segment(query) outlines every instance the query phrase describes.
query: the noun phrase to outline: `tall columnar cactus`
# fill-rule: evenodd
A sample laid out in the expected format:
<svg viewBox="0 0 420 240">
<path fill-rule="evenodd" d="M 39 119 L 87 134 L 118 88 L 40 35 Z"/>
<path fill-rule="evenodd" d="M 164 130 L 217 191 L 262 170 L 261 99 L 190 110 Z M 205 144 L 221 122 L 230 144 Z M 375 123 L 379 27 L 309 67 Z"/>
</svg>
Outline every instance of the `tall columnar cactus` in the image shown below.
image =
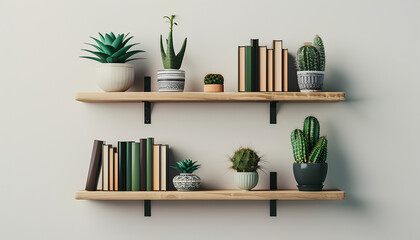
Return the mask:
<svg viewBox="0 0 420 240">
<path fill-rule="evenodd" d="M 163 64 L 165 69 L 180 69 L 183 59 L 186 48 L 187 41 L 187 37 L 185 39 L 181 48 L 181 49 L 178 54 L 175 54 L 175 52 L 173 42 L 173 25 L 178 25 L 176 24 L 178 23 L 174 22 L 175 15 L 171 15 L 171 17 L 167 16 L 164 16 L 164 18 L 168 19 L 170 23 L 170 31 L 168 37 L 166 40 L 167 45 L 167 49 L 166 54 L 163 45 L 162 39 L 162 35 L 160 35 L 160 47 Z"/>
<path fill-rule="evenodd" d="M 313 44 L 309 42 L 305 42 L 307 43 L 304 43 L 304 46 L 300 47 L 297 54 L 297 59 L 300 71 L 322 71 L 321 66 L 321 58 L 319 50 L 315 47 L 311 45 Z"/>
<path fill-rule="evenodd" d="M 320 55 L 320 59 L 321 71 L 324 71 L 325 69 L 325 51 L 322 39 L 321 38 L 319 35 L 316 35 L 313 41 L 313 45 L 319 50 Z"/>
<path fill-rule="evenodd" d="M 238 172 L 255 172 L 260 168 L 259 163 L 261 159 L 256 152 L 248 148 L 239 148 L 230 159 L 232 163 L 232 168 Z"/>
<path fill-rule="evenodd" d="M 319 139 L 320 133 L 320 128 L 318 120 L 314 117 L 312 116 L 307 116 L 309 117 L 305 118 L 303 126 L 303 131 L 305 135 L 307 137 L 308 145 L 308 149 L 310 153 L 313 150 Z"/>
<path fill-rule="evenodd" d="M 291 136 L 291 140 L 295 161 L 298 163 L 325 163 L 327 156 L 327 137 L 323 136 L 319 138 L 319 129 L 320 129 L 318 120 L 314 116 L 310 116 L 305 119 L 303 128 L 305 130 L 296 129 L 292 131 Z M 314 144 L 312 148 L 312 144 Z"/>
<path fill-rule="evenodd" d="M 291 135 L 291 139 L 293 150 L 295 161 L 298 163 L 303 163 L 307 162 L 308 154 L 308 144 L 307 140 L 303 131 L 299 129 L 296 129 L 292 131 Z"/>
</svg>

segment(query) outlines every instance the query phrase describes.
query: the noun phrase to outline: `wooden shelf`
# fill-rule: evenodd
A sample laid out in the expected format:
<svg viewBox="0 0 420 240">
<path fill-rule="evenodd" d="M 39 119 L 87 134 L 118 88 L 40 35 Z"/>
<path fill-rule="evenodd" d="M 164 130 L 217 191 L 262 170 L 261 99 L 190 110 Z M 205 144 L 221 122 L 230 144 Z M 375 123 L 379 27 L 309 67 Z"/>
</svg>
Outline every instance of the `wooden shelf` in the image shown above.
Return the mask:
<svg viewBox="0 0 420 240">
<path fill-rule="evenodd" d="M 336 190 L 315 191 L 311 192 L 307 191 L 306 192 L 295 190 L 255 190 L 251 191 L 231 190 L 219 190 L 197 191 L 186 192 L 174 191 L 86 191 L 82 190 L 75 193 L 75 198 L 79 200 L 83 199 L 88 200 L 344 200 L 345 196 L 344 191 Z"/>
<path fill-rule="evenodd" d="M 340 102 L 345 100 L 345 92 L 314 92 L 310 93 L 294 92 L 227 92 L 217 93 L 195 92 L 174 92 L 170 93 L 164 92 L 81 92 L 76 93 L 75 100 L 83 102 Z"/>
</svg>

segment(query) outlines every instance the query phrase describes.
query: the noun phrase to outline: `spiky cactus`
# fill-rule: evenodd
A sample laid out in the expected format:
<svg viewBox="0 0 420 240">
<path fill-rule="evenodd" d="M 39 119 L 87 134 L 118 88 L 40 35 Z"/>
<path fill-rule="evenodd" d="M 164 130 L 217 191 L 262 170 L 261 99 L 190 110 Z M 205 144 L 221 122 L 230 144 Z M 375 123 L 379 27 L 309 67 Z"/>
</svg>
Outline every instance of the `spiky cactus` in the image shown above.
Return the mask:
<svg viewBox="0 0 420 240">
<path fill-rule="evenodd" d="M 298 49 L 297 55 L 297 59 L 300 71 L 322 71 L 321 68 L 321 58 L 319 50 L 316 47 L 312 46 L 312 42 L 305 42 L 303 46 Z"/>
<path fill-rule="evenodd" d="M 192 173 L 196 170 L 202 166 L 199 164 L 195 164 L 198 162 L 196 161 L 193 162 L 193 161 L 189 159 L 185 159 L 187 160 L 177 162 L 177 166 L 169 166 L 171 167 L 178 170 L 179 172 L 184 173 Z"/>
<path fill-rule="evenodd" d="M 316 35 L 313 41 L 313 45 L 319 50 L 320 55 L 320 59 L 321 71 L 324 71 L 325 69 L 325 51 L 322 39 L 321 38 L 319 35 Z"/>
<path fill-rule="evenodd" d="M 307 139 L 308 144 L 308 148 L 309 152 L 311 152 L 317 143 L 319 139 L 320 129 L 319 123 L 317 119 L 316 118 L 312 116 L 307 116 L 309 117 L 305 118 L 303 126 L 303 132 L 305 135 Z"/>
<path fill-rule="evenodd" d="M 261 159 L 256 152 L 248 148 L 239 148 L 230 159 L 232 163 L 232 168 L 238 172 L 255 172 L 260 168 L 259 163 Z"/>
<path fill-rule="evenodd" d="M 165 69 L 180 69 L 183 59 L 186 48 L 187 41 L 187 37 L 185 39 L 181 48 L 181 49 L 178 54 L 175 54 L 175 52 L 173 42 L 173 25 L 178 25 L 176 24 L 178 23 L 174 22 L 175 15 L 171 15 L 171 17 L 167 16 L 164 16 L 164 18 L 168 19 L 170 24 L 170 30 L 167 40 L 166 38 L 167 49 L 166 54 L 163 45 L 162 39 L 162 35 L 160 35 L 160 47 L 163 64 Z"/>
<path fill-rule="evenodd" d="M 291 140 L 295 161 L 298 163 L 325 163 L 327 156 L 327 140 L 326 136 L 319 137 L 319 129 L 320 129 L 318 120 L 314 116 L 310 116 L 305 119 L 303 129 L 305 130 L 296 129 L 292 131 L 291 136 Z"/>
<path fill-rule="evenodd" d="M 207 84 L 218 84 L 223 85 L 224 81 L 224 79 L 222 75 L 220 74 L 207 74 L 204 79 L 204 83 Z"/>
</svg>

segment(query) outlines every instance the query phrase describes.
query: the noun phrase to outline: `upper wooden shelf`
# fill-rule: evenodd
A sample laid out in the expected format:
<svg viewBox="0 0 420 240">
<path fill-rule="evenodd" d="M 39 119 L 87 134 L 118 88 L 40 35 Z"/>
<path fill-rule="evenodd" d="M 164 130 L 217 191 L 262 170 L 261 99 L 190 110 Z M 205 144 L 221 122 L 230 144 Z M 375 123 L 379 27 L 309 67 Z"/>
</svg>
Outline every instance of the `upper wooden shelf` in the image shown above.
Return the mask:
<svg viewBox="0 0 420 240">
<path fill-rule="evenodd" d="M 278 101 L 283 102 L 340 102 L 345 100 L 345 92 L 314 92 L 310 93 L 294 92 L 226 92 L 218 93 L 196 92 L 125 92 L 78 92 L 75 97 L 77 101 L 86 102 L 166 102 L 274 102 Z"/>
<path fill-rule="evenodd" d="M 81 199 L 94 200 L 342 200 L 346 197 L 344 191 L 336 190 L 314 191 L 282 190 L 254 190 L 250 191 L 232 190 L 218 190 L 196 191 L 185 192 L 177 191 L 87 191 L 83 190 L 75 193 L 75 198 L 79 200 Z"/>
</svg>

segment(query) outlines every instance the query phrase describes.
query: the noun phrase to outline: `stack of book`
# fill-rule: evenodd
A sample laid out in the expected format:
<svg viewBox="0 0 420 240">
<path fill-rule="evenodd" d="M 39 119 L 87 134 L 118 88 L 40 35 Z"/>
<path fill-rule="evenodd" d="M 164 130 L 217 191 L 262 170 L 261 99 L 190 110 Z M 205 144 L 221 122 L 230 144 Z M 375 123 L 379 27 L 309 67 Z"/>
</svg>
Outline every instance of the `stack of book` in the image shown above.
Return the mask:
<svg viewBox="0 0 420 240">
<path fill-rule="evenodd" d="M 154 138 L 150 137 L 148 138 L 141 138 L 139 142 L 129 141 L 119 141 L 117 146 L 113 146 L 102 141 L 95 140 L 93 149 L 91 162 L 86 186 L 86 190 L 93 191 L 97 190 L 99 179 L 101 174 L 102 188 L 103 191 L 167 191 L 168 179 L 169 146 L 162 144 L 154 144 Z"/>
<path fill-rule="evenodd" d="M 288 49 L 283 49 L 283 44 L 282 40 L 273 40 L 273 49 L 268 49 L 267 46 L 259 46 L 259 39 L 251 39 L 251 46 L 238 46 L 238 92 L 288 92 Z"/>
</svg>

